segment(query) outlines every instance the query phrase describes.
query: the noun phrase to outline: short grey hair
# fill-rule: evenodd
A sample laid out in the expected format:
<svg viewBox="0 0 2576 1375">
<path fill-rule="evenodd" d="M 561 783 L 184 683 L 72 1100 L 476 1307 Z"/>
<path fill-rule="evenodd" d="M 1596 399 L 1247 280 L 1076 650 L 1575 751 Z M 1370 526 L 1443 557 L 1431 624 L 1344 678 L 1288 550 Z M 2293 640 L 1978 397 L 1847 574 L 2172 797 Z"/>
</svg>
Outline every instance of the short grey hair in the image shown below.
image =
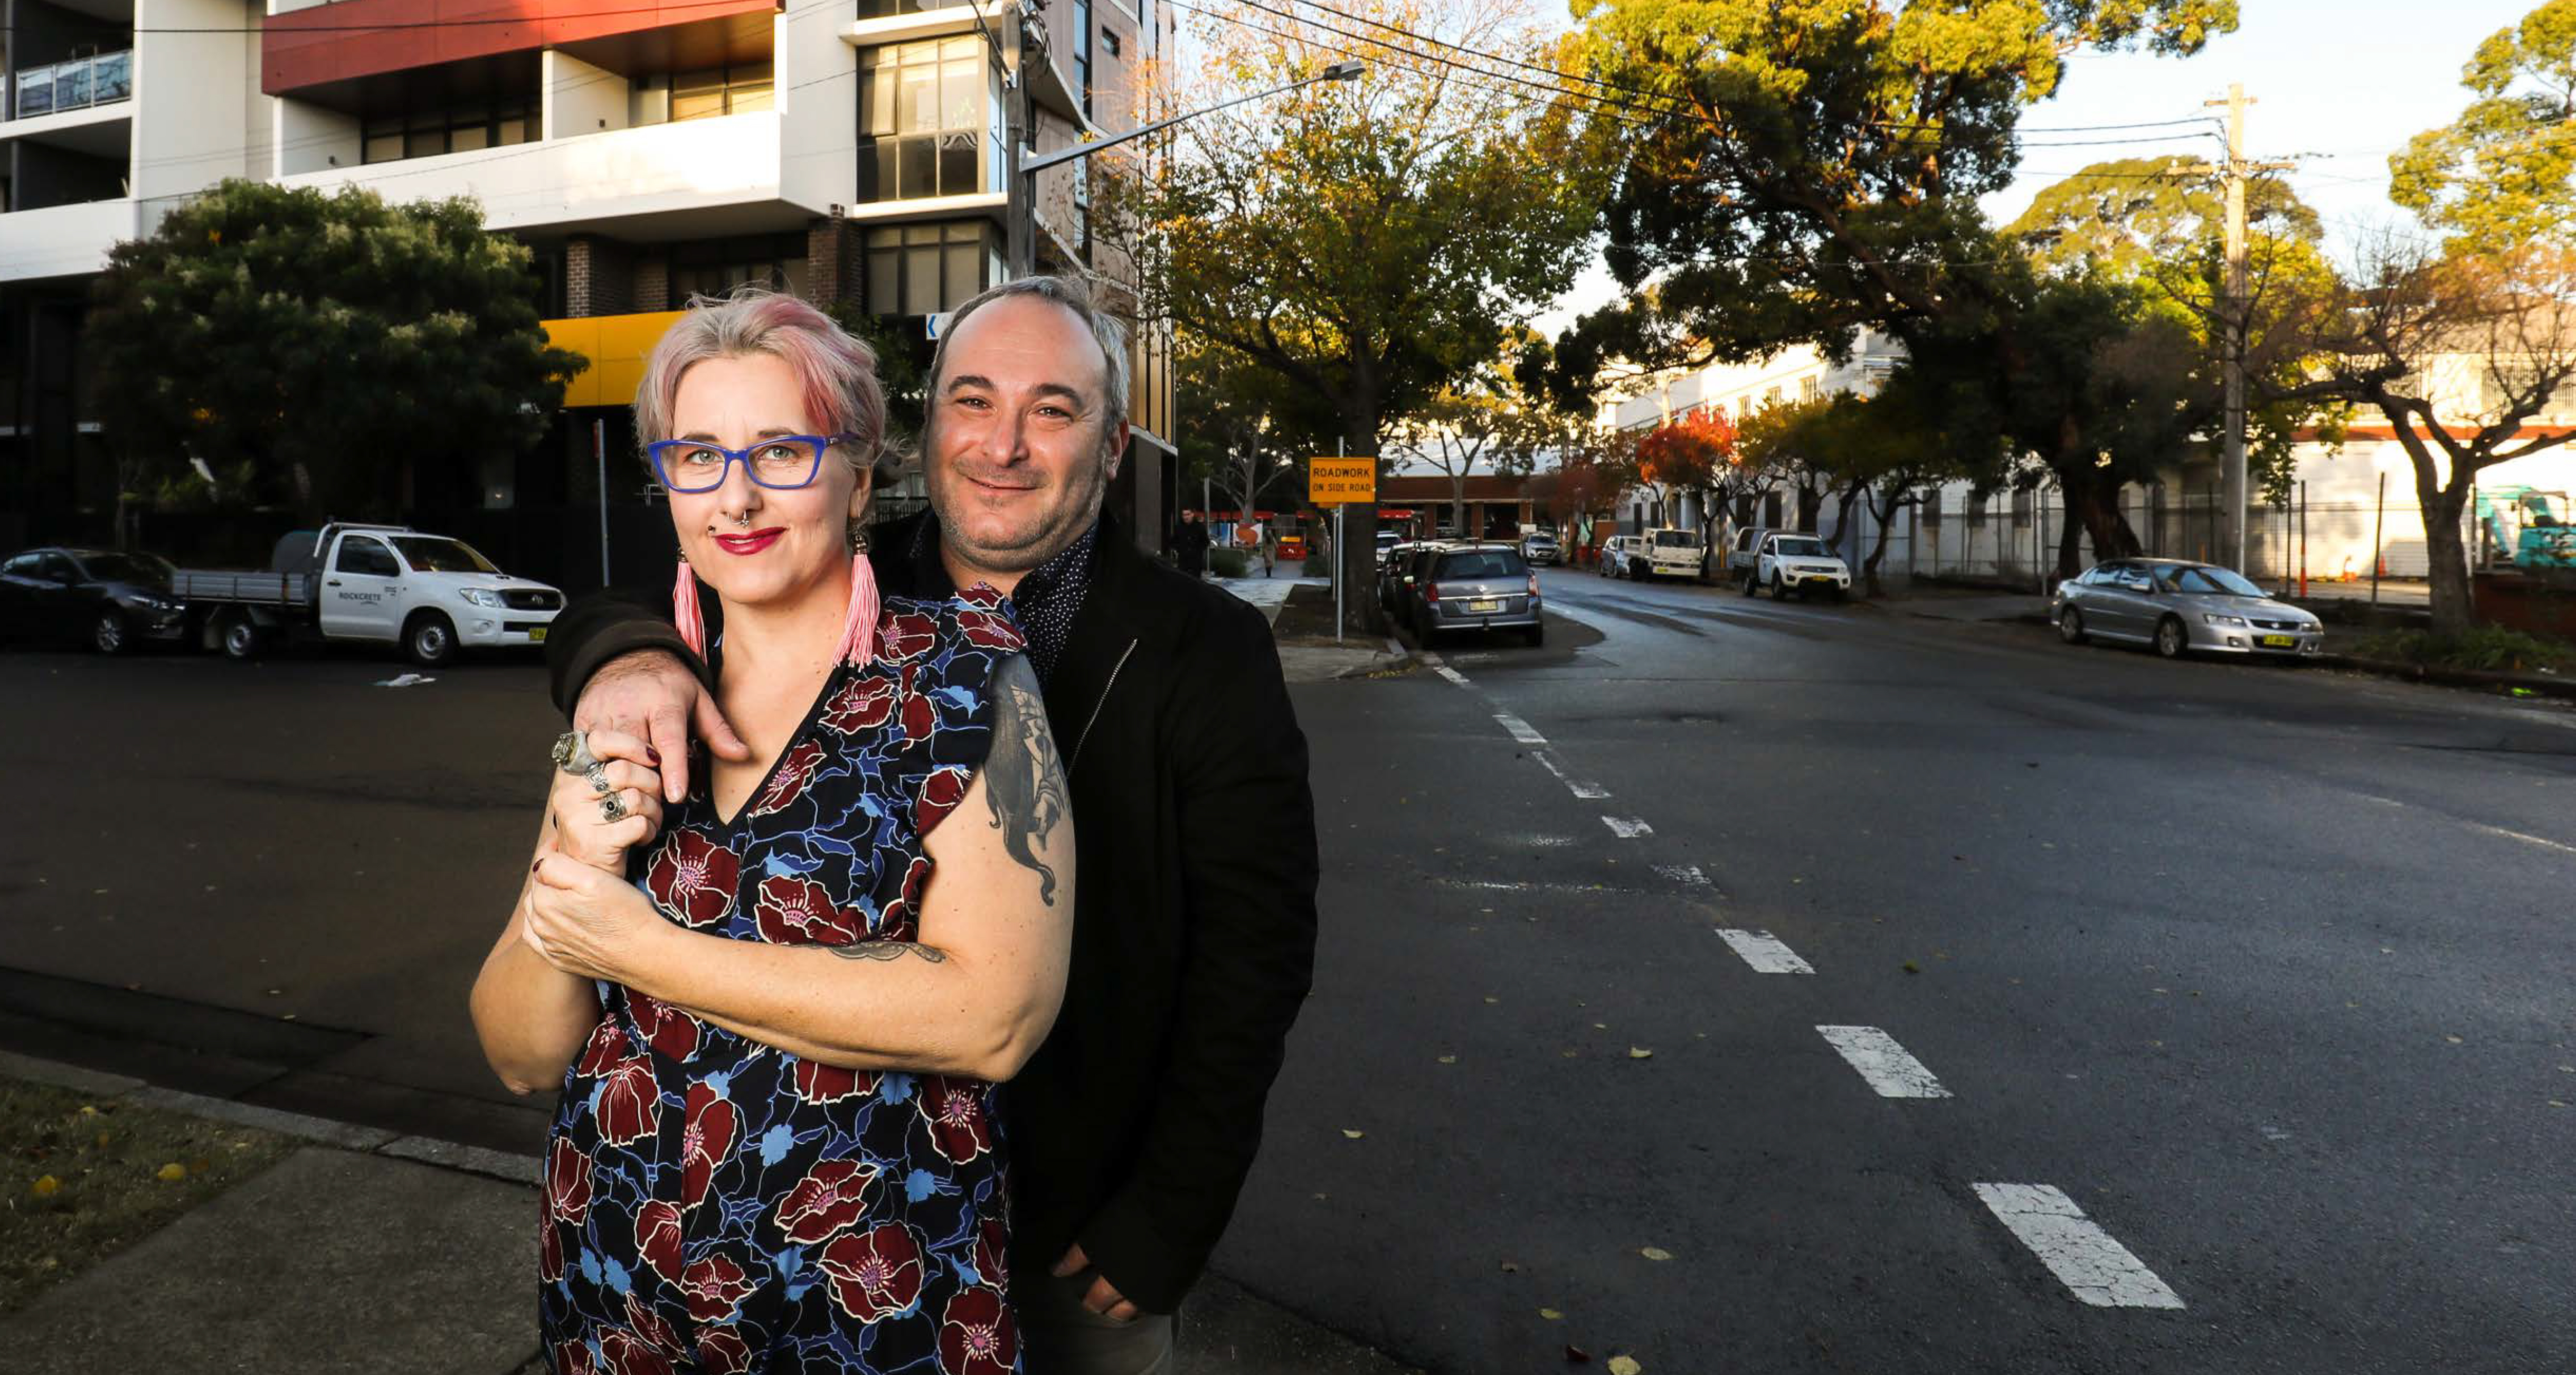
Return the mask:
<svg viewBox="0 0 2576 1375">
<path fill-rule="evenodd" d="M 1073 313 L 1087 328 L 1106 359 L 1104 435 L 1128 414 L 1131 391 L 1131 373 L 1125 325 L 1102 306 L 1094 289 L 1087 280 L 1055 275 L 1037 275 L 1010 280 L 981 292 L 952 311 L 933 353 L 928 386 L 931 413 L 935 415 L 937 391 L 948 344 L 971 314 L 986 304 L 1009 297 L 1032 296 L 1054 303 Z"/>
</svg>

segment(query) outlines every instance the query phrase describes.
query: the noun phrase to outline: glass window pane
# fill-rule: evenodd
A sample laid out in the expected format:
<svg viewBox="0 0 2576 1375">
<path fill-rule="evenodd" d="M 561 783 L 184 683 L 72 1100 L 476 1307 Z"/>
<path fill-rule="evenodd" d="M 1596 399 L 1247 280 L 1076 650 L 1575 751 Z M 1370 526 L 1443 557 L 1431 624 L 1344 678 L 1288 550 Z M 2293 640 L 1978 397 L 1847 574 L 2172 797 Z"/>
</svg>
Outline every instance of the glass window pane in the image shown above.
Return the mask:
<svg viewBox="0 0 2576 1375">
<path fill-rule="evenodd" d="M 405 142 L 405 157 L 413 157 L 436 155 L 446 151 L 447 130 L 443 126 L 426 130 L 414 129 L 407 134 Z"/>
<path fill-rule="evenodd" d="M 910 245 L 937 244 L 941 238 L 941 227 L 936 224 L 912 224 L 903 227 L 903 242 Z"/>
<path fill-rule="evenodd" d="M 128 98 L 131 94 L 131 72 L 132 52 L 126 51 L 102 56 L 95 60 L 95 77 L 94 98 L 101 102 Z"/>
<path fill-rule="evenodd" d="M 807 260 L 801 258 L 785 259 L 779 265 L 782 274 L 781 289 L 792 295 L 806 296 L 809 279 Z"/>
<path fill-rule="evenodd" d="M 929 132 L 938 128 L 938 120 L 936 68 L 928 66 L 908 66 L 900 70 L 901 89 L 898 106 L 899 130 L 905 133 Z"/>
<path fill-rule="evenodd" d="M 363 152 L 363 162 L 370 163 L 398 160 L 403 157 L 404 139 L 400 131 L 373 135 L 366 139 Z"/>
<path fill-rule="evenodd" d="M 529 141 L 529 123 L 526 119 L 513 116 L 497 121 L 494 141 L 495 145 L 514 145 Z"/>
<path fill-rule="evenodd" d="M 900 198 L 916 198 L 935 194 L 934 139 L 926 136 L 916 136 L 898 140 L 900 174 L 898 178 L 896 196 Z"/>
<path fill-rule="evenodd" d="M 773 89 L 770 80 L 763 79 L 756 82 L 734 85 L 728 92 L 728 110 L 732 113 L 747 113 L 773 109 Z"/>
<path fill-rule="evenodd" d="M 971 59 L 946 61 L 941 68 L 942 107 L 940 128 L 953 130 L 977 128 L 980 124 L 979 111 L 982 84 L 979 79 L 981 64 Z"/>
<path fill-rule="evenodd" d="M 935 304 L 943 298 L 940 288 L 940 256 L 935 248 L 909 247 L 904 252 L 904 295 L 907 313 L 926 313 L 938 308 Z"/>
<path fill-rule="evenodd" d="M 686 93 L 674 92 L 671 107 L 671 120 L 676 121 L 717 116 L 723 114 L 723 91 L 717 90 Z"/>
<path fill-rule="evenodd" d="M 977 187 L 976 135 L 969 132 L 944 134 L 938 140 L 938 159 L 939 195 L 971 194 Z"/>
<path fill-rule="evenodd" d="M 865 134 L 887 134 L 893 132 L 895 83 L 888 69 L 872 69 L 864 75 L 860 109 L 862 121 L 861 132 Z"/>
<path fill-rule="evenodd" d="M 93 69 L 90 63 L 82 61 L 63 64 L 57 67 L 56 72 L 54 97 L 57 108 L 66 109 L 82 107 L 92 103 L 93 81 Z"/>
<path fill-rule="evenodd" d="M 459 126 L 451 132 L 450 151 L 468 151 L 490 146 L 490 127 L 479 122 Z"/>
<path fill-rule="evenodd" d="M 938 56 L 944 59 L 966 58 L 980 65 L 982 61 L 982 43 L 979 37 L 957 37 L 945 40 L 938 49 Z"/>
<path fill-rule="evenodd" d="M 959 245 L 952 244 L 944 250 L 945 288 L 940 309 L 953 309 L 981 289 L 977 279 L 980 255 L 976 246 L 971 244 Z"/>
<path fill-rule="evenodd" d="M 866 306 L 872 312 L 882 314 L 900 313 L 902 308 L 897 270 L 900 251 L 892 248 L 879 249 L 871 247 L 867 257 Z"/>
</svg>

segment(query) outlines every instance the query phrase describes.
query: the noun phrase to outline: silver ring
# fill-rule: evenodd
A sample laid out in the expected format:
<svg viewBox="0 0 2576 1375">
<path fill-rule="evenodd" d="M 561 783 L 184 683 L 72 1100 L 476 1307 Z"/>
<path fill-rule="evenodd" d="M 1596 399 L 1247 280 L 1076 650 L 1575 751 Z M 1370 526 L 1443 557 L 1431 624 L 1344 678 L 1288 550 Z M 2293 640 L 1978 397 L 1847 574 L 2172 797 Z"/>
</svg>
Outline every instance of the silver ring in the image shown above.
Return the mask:
<svg viewBox="0 0 2576 1375">
<path fill-rule="evenodd" d="M 612 823 L 626 818 L 630 813 L 619 794 L 611 793 L 600 800 L 602 815 L 604 820 Z"/>
<path fill-rule="evenodd" d="M 588 748 L 585 731 L 573 730 L 564 733 L 557 738 L 550 753 L 552 760 L 563 773 L 582 776 L 602 763 Z"/>
<path fill-rule="evenodd" d="M 585 776 L 596 793 L 605 796 L 614 791 L 607 777 L 604 763 L 594 763 L 586 772 Z"/>
</svg>

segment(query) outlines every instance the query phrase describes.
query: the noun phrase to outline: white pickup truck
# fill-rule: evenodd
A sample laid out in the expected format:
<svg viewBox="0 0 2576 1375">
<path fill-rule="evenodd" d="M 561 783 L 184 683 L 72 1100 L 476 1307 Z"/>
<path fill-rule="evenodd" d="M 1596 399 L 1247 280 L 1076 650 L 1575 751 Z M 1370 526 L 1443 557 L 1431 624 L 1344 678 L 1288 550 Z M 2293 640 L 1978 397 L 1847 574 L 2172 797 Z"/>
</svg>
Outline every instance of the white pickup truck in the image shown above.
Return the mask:
<svg viewBox="0 0 2576 1375">
<path fill-rule="evenodd" d="M 399 526 L 330 524 L 317 531 L 295 531 L 279 541 L 266 572 L 178 570 L 171 590 L 186 603 L 200 641 L 238 659 L 252 657 L 277 636 L 310 633 L 326 640 L 399 644 L 416 663 L 432 666 L 450 661 L 461 649 L 541 644 L 566 598 L 554 587 L 505 574 L 463 541 Z"/>
<path fill-rule="evenodd" d="M 1748 596 L 1767 586 L 1775 599 L 1785 599 L 1793 592 L 1803 600 L 1810 590 L 1828 592 L 1838 600 L 1848 598 L 1852 575 L 1848 565 L 1816 536 L 1798 533 L 1769 533 L 1761 540 L 1756 564 L 1747 577 L 1743 589 Z"/>
<path fill-rule="evenodd" d="M 1700 534 L 1696 531 L 1674 528 L 1660 528 L 1648 532 L 1640 538 L 1631 555 L 1634 575 L 1641 580 L 1659 576 L 1696 578 L 1700 571 L 1704 552 Z"/>
</svg>

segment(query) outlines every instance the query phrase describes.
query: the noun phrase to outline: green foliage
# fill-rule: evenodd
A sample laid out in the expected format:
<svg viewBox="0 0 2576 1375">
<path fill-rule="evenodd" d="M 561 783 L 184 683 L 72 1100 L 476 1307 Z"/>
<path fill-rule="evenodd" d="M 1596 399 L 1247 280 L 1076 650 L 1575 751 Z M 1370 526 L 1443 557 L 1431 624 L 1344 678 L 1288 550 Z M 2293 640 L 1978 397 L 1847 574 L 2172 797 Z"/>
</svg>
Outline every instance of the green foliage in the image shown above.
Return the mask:
<svg viewBox="0 0 2576 1375">
<path fill-rule="evenodd" d="M 2047 274 L 2066 277 L 2103 276 L 2127 282 L 2151 278 L 2171 264 L 2198 261 L 2207 246 L 2222 238 L 2225 222 L 2223 189 L 2214 179 L 2171 171 L 2171 159 L 2133 158 L 2098 162 L 2045 188 L 2005 231 Z M 2274 238 L 2312 245 L 2321 240 L 2321 221 L 2284 181 L 2267 177 L 2249 183 L 2246 208 L 2250 242 L 2258 246 Z"/>
<path fill-rule="evenodd" d="M 1303 507 L 1304 458 L 1332 451 L 1339 424 L 1321 397 L 1236 353 L 1183 329 L 1174 334 L 1176 433 L 1184 495 L 1193 500 L 1203 481 L 1212 485 L 1231 506 Z"/>
<path fill-rule="evenodd" d="M 877 375 L 887 403 L 887 442 L 889 454 L 909 455 L 921 439 L 925 417 L 931 343 L 918 327 L 906 329 L 899 317 L 877 316 L 851 303 L 835 303 L 827 311 L 844 330 L 870 347 L 877 357 Z"/>
<path fill-rule="evenodd" d="M 1215 576 L 1232 579 L 1239 579 L 1248 575 L 1251 555 L 1240 549 L 1213 546 L 1208 552 L 1209 569 Z"/>
<path fill-rule="evenodd" d="M 1387 422 L 1416 413 L 1448 384 L 1495 357 L 1510 327 L 1570 286 L 1593 218 L 1596 188 L 1587 167 L 1572 155 L 1563 105 L 1533 111 L 1520 95 L 1466 86 L 1450 71 L 1388 50 L 1356 81 L 1323 83 L 1181 125 L 1159 179 L 1108 185 L 1095 200 L 1147 268 L 1148 307 L 1212 347 L 1230 351 L 1329 407 L 1353 453 L 1375 453 Z M 1203 23 L 1204 66 L 1157 93 L 1172 108 L 1193 108 L 1314 74 L 1348 47 L 1379 58 L 1381 49 L 1277 20 L 1285 38 Z M 1538 54 L 1534 32 L 1476 0 L 1436 13 L 1408 0 L 1355 0 L 1356 15 L 1507 52 Z"/>
<path fill-rule="evenodd" d="M 2436 668 L 2493 672 L 2528 672 L 2544 668 L 2576 672 L 2576 645 L 2500 626 L 2480 625 L 2450 635 L 2420 630 L 2381 632 L 2356 641 L 2353 652 L 2359 656 Z"/>
<path fill-rule="evenodd" d="M 321 192 L 232 179 L 175 209 L 150 237 L 118 244 L 96 288 L 87 338 L 100 369 L 111 441 L 136 461 L 146 482 L 186 478 L 188 454 L 205 458 L 245 500 L 292 506 L 307 516 L 380 517 L 402 513 L 420 492 L 471 493 L 485 455 L 535 445 L 581 357 L 549 346 L 538 322 L 539 281 L 525 246 L 482 230 L 480 208 L 464 199 L 390 207 L 371 191 Z"/>
<path fill-rule="evenodd" d="M 2450 126 L 2421 133 L 2390 159 L 2391 198 L 2435 227 L 2451 232 L 2454 249 L 2494 252 L 2541 241 L 2568 242 L 2576 230 L 2576 0 L 2547 0 L 2514 25 L 2488 37 L 2462 72 L 2462 84 L 2477 97 Z"/>
</svg>

